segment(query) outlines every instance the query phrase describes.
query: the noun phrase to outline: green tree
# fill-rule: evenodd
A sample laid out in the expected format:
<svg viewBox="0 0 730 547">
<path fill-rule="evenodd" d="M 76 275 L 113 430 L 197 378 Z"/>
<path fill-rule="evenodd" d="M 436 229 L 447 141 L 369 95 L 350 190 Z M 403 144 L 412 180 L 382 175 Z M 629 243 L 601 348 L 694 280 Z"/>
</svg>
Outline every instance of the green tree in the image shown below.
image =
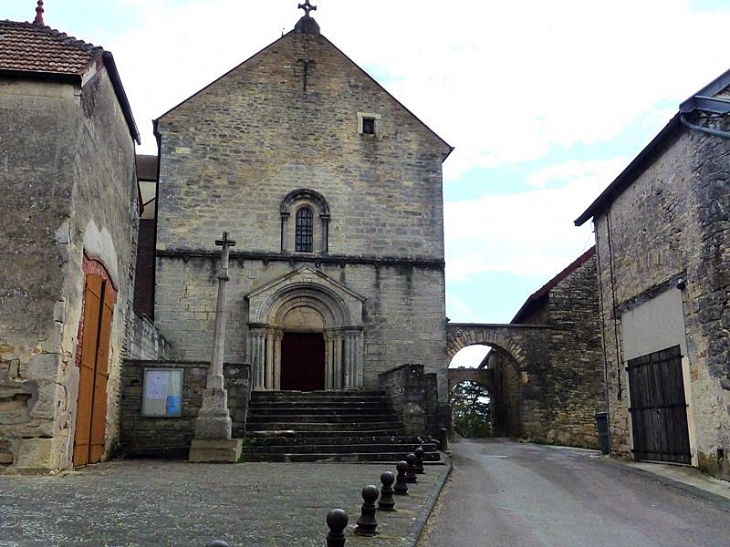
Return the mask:
<svg viewBox="0 0 730 547">
<path fill-rule="evenodd" d="M 479 438 L 488 437 L 492 435 L 489 395 L 486 389 L 478 383 L 470 381 L 465 381 L 454 386 L 451 393 L 452 419 L 455 432 L 462 437 L 469 438 Z"/>
</svg>

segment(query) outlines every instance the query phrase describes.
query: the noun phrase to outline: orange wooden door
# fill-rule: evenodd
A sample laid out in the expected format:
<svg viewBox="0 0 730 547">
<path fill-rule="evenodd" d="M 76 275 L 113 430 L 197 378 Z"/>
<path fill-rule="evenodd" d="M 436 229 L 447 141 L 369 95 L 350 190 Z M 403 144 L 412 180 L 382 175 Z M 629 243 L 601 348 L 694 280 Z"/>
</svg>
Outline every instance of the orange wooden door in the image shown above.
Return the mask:
<svg viewBox="0 0 730 547">
<path fill-rule="evenodd" d="M 107 399 L 108 362 L 111 325 L 113 314 L 113 300 L 111 287 L 100 275 L 89 274 L 86 278 L 83 333 L 81 355 L 79 388 L 77 408 L 77 417 L 74 442 L 73 465 L 79 466 L 100 461 L 104 451 Z"/>
</svg>

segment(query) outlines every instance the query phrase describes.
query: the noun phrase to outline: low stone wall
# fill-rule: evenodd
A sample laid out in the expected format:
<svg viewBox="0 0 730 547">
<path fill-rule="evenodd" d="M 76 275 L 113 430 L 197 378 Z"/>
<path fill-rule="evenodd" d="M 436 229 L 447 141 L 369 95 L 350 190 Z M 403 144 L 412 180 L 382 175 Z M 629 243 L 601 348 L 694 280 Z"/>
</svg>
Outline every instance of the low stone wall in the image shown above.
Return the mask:
<svg viewBox="0 0 730 547">
<path fill-rule="evenodd" d="M 128 346 L 126 355 L 127 359 L 138 360 L 163 360 L 172 358 L 171 347 L 152 322 L 146 317 L 133 314 L 132 336 Z"/>
<path fill-rule="evenodd" d="M 126 360 L 122 377 L 122 393 L 120 405 L 120 439 L 118 452 L 123 455 L 169 457 L 187 458 L 194 431 L 194 422 L 202 403 L 202 392 L 205 387 L 209 363 L 203 362 Z M 147 417 L 142 415 L 144 370 L 149 368 L 183 369 L 182 410 L 180 417 Z M 228 406 L 233 424 L 232 434 L 234 438 L 244 438 L 247 412 L 250 395 L 250 367 L 246 364 L 224 363 L 225 386 L 228 393 Z"/>
<path fill-rule="evenodd" d="M 397 367 L 379 375 L 379 387 L 390 396 L 395 411 L 404 423 L 406 434 L 421 435 L 425 433 L 437 436 L 440 428 L 445 426 L 440 419 L 436 374 L 424 374 L 424 365 L 408 364 Z"/>
</svg>

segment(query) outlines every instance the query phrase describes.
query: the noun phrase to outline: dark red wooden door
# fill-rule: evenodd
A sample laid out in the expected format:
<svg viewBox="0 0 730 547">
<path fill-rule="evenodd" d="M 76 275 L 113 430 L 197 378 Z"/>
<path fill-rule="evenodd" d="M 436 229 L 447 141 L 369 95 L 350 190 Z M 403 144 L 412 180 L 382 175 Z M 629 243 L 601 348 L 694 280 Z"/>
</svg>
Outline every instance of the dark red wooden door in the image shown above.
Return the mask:
<svg viewBox="0 0 730 547">
<path fill-rule="evenodd" d="M 289 390 L 308 391 L 323 390 L 325 386 L 325 347 L 323 335 L 318 333 L 285 332 L 281 345 L 282 349 L 281 358 L 281 390 Z"/>
</svg>

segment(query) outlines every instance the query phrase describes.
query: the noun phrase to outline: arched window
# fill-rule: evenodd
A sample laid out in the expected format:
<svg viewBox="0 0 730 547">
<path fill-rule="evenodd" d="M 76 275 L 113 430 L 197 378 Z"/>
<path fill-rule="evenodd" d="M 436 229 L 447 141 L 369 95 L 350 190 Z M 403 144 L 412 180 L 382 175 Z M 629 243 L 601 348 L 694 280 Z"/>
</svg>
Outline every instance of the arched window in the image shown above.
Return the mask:
<svg viewBox="0 0 730 547">
<path fill-rule="evenodd" d="M 312 190 L 302 188 L 293 191 L 286 195 L 282 201 L 280 209 L 281 219 L 281 252 L 286 253 L 310 253 L 316 255 L 327 254 L 329 249 L 329 228 L 330 214 L 329 205 L 322 195 Z"/>
<path fill-rule="evenodd" d="M 295 247 L 295 252 L 305 252 L 309 253 L 313 252 L 313 211 L 308 207 L 302 207 L 296 211 L 296 224 Z"/>
</svg>

